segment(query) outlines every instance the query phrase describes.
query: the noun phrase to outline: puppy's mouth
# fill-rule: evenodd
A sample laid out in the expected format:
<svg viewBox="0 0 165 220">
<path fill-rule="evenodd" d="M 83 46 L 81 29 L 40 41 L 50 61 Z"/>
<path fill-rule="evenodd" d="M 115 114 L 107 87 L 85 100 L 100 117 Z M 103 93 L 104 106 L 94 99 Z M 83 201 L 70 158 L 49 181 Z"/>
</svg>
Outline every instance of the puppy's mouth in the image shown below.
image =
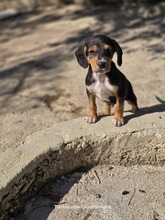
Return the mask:
<svg viewBox="0 0 165 220">
<path fill-rule="evenodd" d="M 107 71 L 107 69 L 105 68 L 98 68 L 98 71 L 96 72 L 101 73 L 106 73 Z"/>
<path fill-rule="evenodd" d="M 106 73 L 110 71 L 110 69 L 107 65 L 103 68 L 99 68 L 98 66 L 98 71 L 96 72 L 102 73 Z"/>
</svg>

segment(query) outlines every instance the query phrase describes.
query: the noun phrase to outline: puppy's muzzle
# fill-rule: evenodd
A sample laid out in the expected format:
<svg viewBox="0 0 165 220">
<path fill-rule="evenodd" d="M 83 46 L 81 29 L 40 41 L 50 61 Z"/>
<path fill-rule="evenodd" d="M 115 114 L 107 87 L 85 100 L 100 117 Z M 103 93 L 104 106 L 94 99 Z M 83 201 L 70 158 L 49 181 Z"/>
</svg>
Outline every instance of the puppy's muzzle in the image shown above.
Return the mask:
<svg viewBox="0 0 165 220">
<path fill-rule="evenodd" d="M 106 67 L 106 62 L 101 60 L 99 62 L 98 60 L 98 65 L 99 69 L 105 69 Z"/>
</svg>

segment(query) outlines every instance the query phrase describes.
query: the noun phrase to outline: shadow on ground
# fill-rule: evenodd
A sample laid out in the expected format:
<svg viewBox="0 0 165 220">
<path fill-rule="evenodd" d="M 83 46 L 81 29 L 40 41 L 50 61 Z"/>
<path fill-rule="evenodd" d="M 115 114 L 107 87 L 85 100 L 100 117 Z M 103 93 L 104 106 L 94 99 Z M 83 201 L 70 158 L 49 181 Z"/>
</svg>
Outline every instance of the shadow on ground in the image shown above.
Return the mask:
<svg viewBox="0 0 165 220">
<path fill-rule="evenodd" d="M 123 8 L 124 7 L 119 8 L 115 6 L 110 7 L 96 8 L 90 10 L 86 9 L 82 10 L 82 9 L 72 11 L 68 9 L 65 15 L 61 14 L 55 14 L 55 9 L 50 10 L 49 13 L 43 14 L 43 10 L 40 10 L 19 15 L 14 18 L 3 21 L 0 22 L 1 30 L 0 42 L 4 43 L 23 36 L 24 35 L 30 35 L 34 29 L 40 29 L 44 24 L 63 20 L 70 21 L 86 17 L 94 17 L 97 21 L 97 25 L 93 28 L 88 27 L 81 30 L 77 29 L 77 32 L 72 34 L 72 36 L 66 37 L 64 41 L 60 41 L 47 45 L 48 52 L 38 55 L 35 59 L 31 60 L 30 57 L 27 61 L 19 63 L 8 68 L 6 67 L 0 71 L 0 82 L 6 78 L 18 78 L 18 83 L 12 88 L 6 91 L 8 84 L 3 84 L 1 92 L 1 96 L 7 93 L 15 93 L 22 89 L 25 81 L 35 71 L 40 71 L 40 77 L 37 83 L 42 85 L 45 73 L 51 69 L 56 71 L 55 75 L 49 76 L 51 81 L 56 77 L 61 77 L 60 72 L 65 71 L 65 63 L 74 59 L 74 52 L 79 44 L 80 41 L 96 33 L 101 33 L 112 37 L 113 38 L 118 38 L 123 37 L 122 43 L 132 41 L 133 43 L 137 39 L 144 39 L 149 42 L 152 39 L 161 38 L 165 32 L 165 25 L 163 21 L 165 6 L 157 4 L 159 5 L 150 5 L 137 8 L 135 6 Z M 163 54 L 164 50 L 164 46 L 156 44 L 147 46 L 148 50 L 149 51 L 154 54 Z M 132 31 L 139 30 L 130 36 L 125 36 L 130 28 Z M 110 27 L 113 22 L 113 28 L 109 27 L 109 31 L 105 31 L 104 26 L 109 24 Z M 13 54 L 9 54 L 9 56 L 17 56 L 15 47 L 14 49 Z M 66 51 L 57 48 L 60 44 Z M 149 26 L 150 28 L 144 30 L 144 27 Z M 51 48 L 51 52 L 49 52 L 49 47 Z M 130 48 L 127 52 L 131 52 Z M 21 56 L 25 56 L 24 52 Z M 45 43 L 43 42 L 43 47 Z"/>
<path fill-rule="evenodd" d="M 153 113 L 160 112 L 160 113 L 165 111 L 165 101 L 162 100 L 158 97 L 155 98 L 161 103 L 153 106 L 150 106 L 142 108 L 140 110 L 134 114 L 128 115 L 124 117 L 125 119 L 125 123 L 126 125 L 129 121 L 130 120 L 133 118 L 140 117 L 147 114 L 151 114 Z M 161 116 L 160 119 L 162 119 Z"/>
<path fill-rule="evenodd" d="M 50 214 L 56 207 L 56 205 L 64 205 L 64 203 L 59 203 L 62 199 L 69 191 L 73 186 L 74 184 L 78 183 L 81 178 L 83 174 L 87 173 L 90 169 L 91 168 L 80 168 L 72 172 L 55 179 L 52 180 L 46 183 L 42 189 L 34 195 L 32 201 L 31 199 L 17 216 L 19 215 L 19 217 L 14 217 L 15 220 L 18 220 L 29 219 L 33 220 L 37 218 L 41 220 L 46 220 Z"/>
</svg>

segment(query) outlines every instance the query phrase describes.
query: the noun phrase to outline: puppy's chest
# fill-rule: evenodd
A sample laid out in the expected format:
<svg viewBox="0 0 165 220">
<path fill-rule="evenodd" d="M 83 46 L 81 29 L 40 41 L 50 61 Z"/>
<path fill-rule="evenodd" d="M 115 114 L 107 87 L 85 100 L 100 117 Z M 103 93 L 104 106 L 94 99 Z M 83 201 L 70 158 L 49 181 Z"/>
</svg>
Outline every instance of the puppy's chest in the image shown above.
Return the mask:
<svg viewBox="0 0 165 220">
<path fill-rule="evenodd" d="M 95 75 L 93 77 L 94 81 L 91 85 L 87 87 L 89 91 L 93 93 L 99 98 L 102 100 L 109 102 L 107 101 L 109 101 L 109 97 L 112 96 L 116 96 L 117 88 L 118 87 L 110 84 L 107 76 L 105 75 L 94 74 Z"/>
</svg>

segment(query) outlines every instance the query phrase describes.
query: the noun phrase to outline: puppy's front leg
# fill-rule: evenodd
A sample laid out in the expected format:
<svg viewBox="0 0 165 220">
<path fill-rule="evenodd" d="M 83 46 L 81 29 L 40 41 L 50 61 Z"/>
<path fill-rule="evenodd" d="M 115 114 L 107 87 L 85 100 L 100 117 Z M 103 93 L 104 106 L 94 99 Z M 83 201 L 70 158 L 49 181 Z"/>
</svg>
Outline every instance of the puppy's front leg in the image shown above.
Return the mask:
<svg viewBox="0 0 165 220">
<path fill-rule="evenodd" d="M 117 100 L 115 106 L 115 113 L 114 117 L 113 122 L 114 125 L 119 127 L 123 125 L 124 123 L 123 117 L 124 105 L 124 99 L 120 98 L 117 98 Z"/>
<path fill-rule="evenodd" d="M 97 108 L 95 100 L 96 98 L 94 94 L 89 92 L 87 89 L 88 100 L 89 98 L 88 109 L 88 113 L 85 119 L 87 122 L 88 123 L 95 123 L 97 120 Z"/>
</svg>

